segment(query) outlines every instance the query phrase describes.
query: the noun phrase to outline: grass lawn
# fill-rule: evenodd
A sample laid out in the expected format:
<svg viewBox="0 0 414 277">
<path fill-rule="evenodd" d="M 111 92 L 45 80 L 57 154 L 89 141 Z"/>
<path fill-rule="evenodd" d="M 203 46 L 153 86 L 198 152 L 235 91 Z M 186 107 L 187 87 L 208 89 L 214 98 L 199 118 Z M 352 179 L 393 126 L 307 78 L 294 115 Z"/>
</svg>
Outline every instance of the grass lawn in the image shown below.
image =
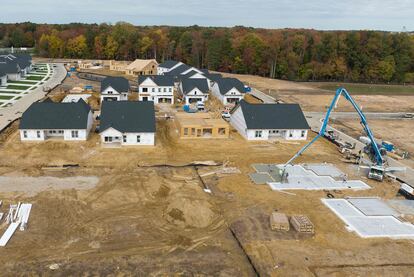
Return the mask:
<svg viewBox="0 0 414 277">
<path fill-rule="evenodd" d="M 9 100 L 13 98 L 15 96 L 10 96 L 0 95 L 0 99 L 3 100 Z"/>
<path fill-rule="evenodd" d="M 0 91 L 0 94 L 3 93 L 15 94 L 19 94 L 23 92 L 20 91 Z"/>
<path fill-rule="evenodd" d="M 7 89 L 24 90 L 25 90 L 29 88 L 30 87 L 25 86 L 13 85 L 9 85 L 8 84 Z"/>
<path fill-rule="evenodd" d="M 30 80 L 35 80 L 39 81 L 43 79 L 45 77 L 41 76 L 29 76 L 25 79 Z"/>
<path fill-rule="evenodd" d="M 34 90 L 38 87 L 33 87 L 29 90 Z"/>
<path fill-rule="evenodd" d="M 26 81 L 22 80 L 23 81 L 8 81 L 8 83 L 13 84 L 22 84 L 33 85 L 38 83 L 36 82 L 30 81 Z"/>
<path fill-rule="evenodd" d="M 345 87 L 351 94 L 365 94 L 392 95 L 414 95 L 414 86 L 393 85 L 359 84 L 321 84 L 318 88 L 326 90 L 334 91 L 341 86 Z"/>
</svg>

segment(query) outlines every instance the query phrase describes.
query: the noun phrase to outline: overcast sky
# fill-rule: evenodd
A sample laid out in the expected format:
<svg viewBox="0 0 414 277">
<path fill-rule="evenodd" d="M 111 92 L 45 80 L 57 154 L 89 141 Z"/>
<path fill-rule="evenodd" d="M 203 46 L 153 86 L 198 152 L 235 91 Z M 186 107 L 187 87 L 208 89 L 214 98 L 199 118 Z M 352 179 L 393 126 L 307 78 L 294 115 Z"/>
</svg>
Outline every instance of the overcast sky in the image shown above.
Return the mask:
<svg viewBox="0 0 414 277">
<path fill-rule="evenodd" d="M 231 26 L 240 25 L 256 27 L 277 28 L 310 28 L 326 30 L 339 29 L 343 30 L 356 29 L 354 30 L 369 29 L 395 31 L 402 31 L 404 26 L 409 31 L 414 31 L 414 0 L 298 0 L 292 1 L 282 0 L 141 0 L 14 0 L 0 0 L 0 21 L 5 23 L 29 21 L 40 23 L 68 23 L 73 22 L 96 23 L 115 23 L 119 21 L 125 21 L 137 25 L 168 25 L 185 26 L 190 25 L 213 26 Z"/>
</svg>

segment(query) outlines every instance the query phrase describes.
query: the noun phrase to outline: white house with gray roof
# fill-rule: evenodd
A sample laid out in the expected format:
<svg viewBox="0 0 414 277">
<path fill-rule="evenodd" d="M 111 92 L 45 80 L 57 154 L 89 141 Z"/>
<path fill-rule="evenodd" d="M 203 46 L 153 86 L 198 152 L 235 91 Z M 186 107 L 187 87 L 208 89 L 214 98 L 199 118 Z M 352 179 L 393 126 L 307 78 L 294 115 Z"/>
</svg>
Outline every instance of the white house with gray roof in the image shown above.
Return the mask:
<svg viewBox="0 0 414 277">
<path fill-rule="evenodd" d="M 184 63 L 172 60 L 168 60 L 158 65 L 157 72 L 158 75 L 164 75 L 164 74 L 169 72 L 179 66 L 183 64 Z"/>
<path fill-rule="evenodd" d="M 132 101 L 122 101 L 120 102 L 104 102 L 101 109 L 100 124 L 99 128 L 102 144 L 128 146 L 150 146 L 155 145 L 155 134 L 156 130 L 155 123 L 155 116 L 154 103 L 151 101 L 144 102 Z"/>
<path fill-rule="evenodd" d="M 183 78 L 180 84 L 180 90 L 182 94 L 183 100 L 187 106 L 188 105 L 194 103 L 203 102 L 203 103 L 208 99 L 210 90 L 209 91 L 208 83 L 207 79 L 197 79 Z"/>
<path fill-rule="evenodd" d="M 67 141 L 83 141 L 87 140 L 89 134 L 93 124 L 93 117 L 90 106 L 82 100 L 75 103 L 55 103 L 49 100 L 46 101 L 34 103 L 23 113 L 19 127 L 21 141 L 43 141 L 51 138 L 60 139 Z"/>
<path fill-rule="evenodd" d="M 306 140 L 308 131 L 310 128 L 302 111 L 298 104 L 250 104 L 243 100 L 231 111 L 230 123 L 246 140 L 269 140 L 273 139 L 294 140 Z"/>
<path fill-rule="evenodd" d="M 244 98 L 245 92 L 245 88 L 242 82 L 235 78 L 218 78 L 214 83 L 211 90 L 213 95 L 221 101 L 223 105 L 232 104 L 236 104 Z"/>
<path fill-rule="evenodd" d="M 100 98 L 102 103 L 106 101 L 127 101 L 130 90 L 130 87 L 129 82 L 126 78 L 122 77 L 105 77 L 101 82 L 101 94 Z"/>
<path fill-rule="evenodd" d="M 163 103 L 174 104 L 174 79 L 172 76 L 156 75 L 148 75 L 146 76 L 139 76 L 138 81 L 139 101 L 152 101 L 157 104 Z"/>
</svg>

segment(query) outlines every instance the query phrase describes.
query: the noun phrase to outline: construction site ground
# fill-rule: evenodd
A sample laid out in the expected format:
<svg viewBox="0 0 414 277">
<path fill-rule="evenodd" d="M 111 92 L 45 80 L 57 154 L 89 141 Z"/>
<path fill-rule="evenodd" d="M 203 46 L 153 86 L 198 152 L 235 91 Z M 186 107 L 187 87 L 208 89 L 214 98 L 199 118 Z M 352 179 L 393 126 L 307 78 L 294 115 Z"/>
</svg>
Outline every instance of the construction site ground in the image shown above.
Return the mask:
<svg viewBox="0 0 414 277">
<path fill-rule="evenodd" d="M 62 190 L 47 188 L 25 190 L 21 185 L 13 192 L 0 189 L 0 197 L 6 205 L 20 201 L 33 203 L 28 231 L 16 233 L 6 247 L 0 250 L 0 260 L 3 276 L 29 275 L 112 275 L 117 276 L 140 275 L 187 275 L 254 276 L 256 270 L 259 275 L 333 276 L 374 274 L 391 276 L 409 274 L 414 266 L 411 258 L 414 254 L 412 242 L 383 239 L 362 239 L 346 230 L 344 224 L 321 203 L 320 199 L 327 196 L 328 191 L 310 192 L 297 191 L 294 195 L 271 191 L 267 185 L 254 185 L 248 177 L 253 163 L 284 163 L 305 143 L 291 143 L 247 142 L 233 130 L 229 140 L 178 140 L 174 121 L 158 121 L 157 126 L 157 146 L 145 148 L 102 148 L 96 133 L 86 142 L 74 143 L 52 140 L 42 143 L 21 143 L 16 129 L 18 122 L 12 125 L 0 148 L 0 175 L 12 177 L 59 177 L 68 182 L 68 178 L 93 177 L 100 179 L 96 185 L 86 184 L 87 188 L 62 186 Z M 306 214 L 315 225 L 315 236 L 306 236 L 292 232 L 282 233 L 269 231 L 268 215 L 274 210 L 288 214 Z M 320 140 L 297 161 L 310 163 L 329 162 L 355 178 L 355 168 L 339 162 L 340 154 L 334 146 L 325 140 Z M 381 184 L 364 179 L 373 189 L 365 191 L 329 191 L 334 197 L 355 196 L 376 196 L 394 199 L 399 184 L 387 182 Z M 199 176 L 217 170 L 221 166 L 192 166 L 193 161 L 211 161 L 239 168 L 241 174 Z M 203 191 L 204 184 L 212 190 L 212 195 Z M 41 185 L 29 178 L 24 180 L 35 186 Z"/>
<path fill-rule="evenodd" d="M 3 179 L 0 189 L 1 212 L 5 212 L 10 203 L 25 202 L 34 203 L 27 231 L 15 233 L 8 245 L 0 250 L 0 267 L 4 276 L 40 275 L 61 276 L 117 276 L 154 275 L 265 276 L 410 276 L 414 268 L 414 248 L 411 240 L 363 239 L 347 231 L 342 221 L 331 212 L 319 199 L 328 197 L 372 196 L 395 199 L 400 184 L 388 181 L 380 184 L 357 174 L 356 166 L 340 162 L 342 156 L 334 145 L 324 139 L 318 140 L 296 163 L 331 163 L 349 175 L 349 179 L 361 179 L 373 188 L 362 191 L 296 191 L 292 194 L 273 191 L 266 185 L 254 185 L 247 174 L 254 171 L 251 165 L 257 163 L 285 163 L 307 142 L 246 142 L 235 130 L 231 130 L 230 139 L 206 140 L 179 140 L 174 120 L 157 120 L 156 147 L 103 148 L 97 133 L 93 133 L 87 142 L 68 142 L 53 140 L 40 143 L 21 143 L 17 129 L 19 121 L 14 123 L 0 134 L 0 175 L 10 179 Z M 242 81 L 287 102 L 299 102 L 305 111 L 324 111 L 334 93 L 308 84 L 266 79 L 262 77 L 237 75 Z M 357 101 L 364 106 L 364 110 L 383 111 L 413 111 L 414 95 L 384 96 L 357 94 Z M 315 235 L 299 234 L 293 231 L 285 232 L 270 231 L 269 216 L 274 209 L 288 215 L 301 214 L 308 216 L 315 226 Z M 97 91 L 100 84 L 71 77 L 51 93 L 52 98 L 59 101 L 70 87 L 92 84 Z M 212 161 L 239 169 L 241 174 L 207 174 L 220 170 L 221 165 L 202 166 L 198 161 Z M 379 120 L 372 120 L 372 129 L 385 137 L 392 135 Z M 388 139 L 410 151 L 412 140 L 397 137 Z M 355 132 L 350 135 L 357 135 L 358 119 L 354 123 L 335 121 L 340 126 Z M 397 129 L 408 134 L 412 128 L 400 121 Z M 352 108 L 342 100 L 340 105 L 346 111 Z M 218 104 L 211 100 L 209 108 L 218 110 Z M 0 227 L 0 233 L 7 228 L 3 223 Z M 204 191 L 206 187 L 212 190 L 211 194 Z"/>
</svg>

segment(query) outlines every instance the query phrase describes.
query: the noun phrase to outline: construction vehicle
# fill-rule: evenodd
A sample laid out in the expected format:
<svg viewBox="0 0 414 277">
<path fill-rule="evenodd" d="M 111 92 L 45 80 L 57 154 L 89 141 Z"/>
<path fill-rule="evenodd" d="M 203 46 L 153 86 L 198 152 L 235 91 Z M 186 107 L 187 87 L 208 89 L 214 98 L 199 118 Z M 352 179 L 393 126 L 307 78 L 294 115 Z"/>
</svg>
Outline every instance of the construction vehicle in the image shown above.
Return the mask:
<svg viewBox="0 0 414 277">
<path fill-rule="evenodd" d="M 341 95 L 344 95 L 345 99 L 349 101 L 352 105 L 358 114 L 361 120 L 361 124 L 363 127 L 366 134 L 370 141 L 370 143 L 364 151 L 368 153 L 372 160 L 373 164 L 369 166 L 368 178 L 373 179 L 379 181 L 383 181 L 385 173 L 384 165 L 385 161 L 383 157 L 382 152 L 376 142 L 372 132 L 368 125 L 367 121 L 365 116 L 357 104 L 351 96 L 346 89 L 341 87 L 342 88 L 337 89 L 335 96 L 330 106 L 327 111 L 326 115 L 319 132 L 317 136 L 313 140 L 307 144 L 298 152 L 285 164 L 284 169 L 287 166 L 292 164 L 294 160 L 300 156 L 308 148 L 317 140 L 321 137 L 325 136 L 326 130 L 328 125 L 331 112 L 336 108 L 339 101 Z M 282 177 L 282 181 L 284 178 L 285 170 L 283 170 Z"/>
</svg>

